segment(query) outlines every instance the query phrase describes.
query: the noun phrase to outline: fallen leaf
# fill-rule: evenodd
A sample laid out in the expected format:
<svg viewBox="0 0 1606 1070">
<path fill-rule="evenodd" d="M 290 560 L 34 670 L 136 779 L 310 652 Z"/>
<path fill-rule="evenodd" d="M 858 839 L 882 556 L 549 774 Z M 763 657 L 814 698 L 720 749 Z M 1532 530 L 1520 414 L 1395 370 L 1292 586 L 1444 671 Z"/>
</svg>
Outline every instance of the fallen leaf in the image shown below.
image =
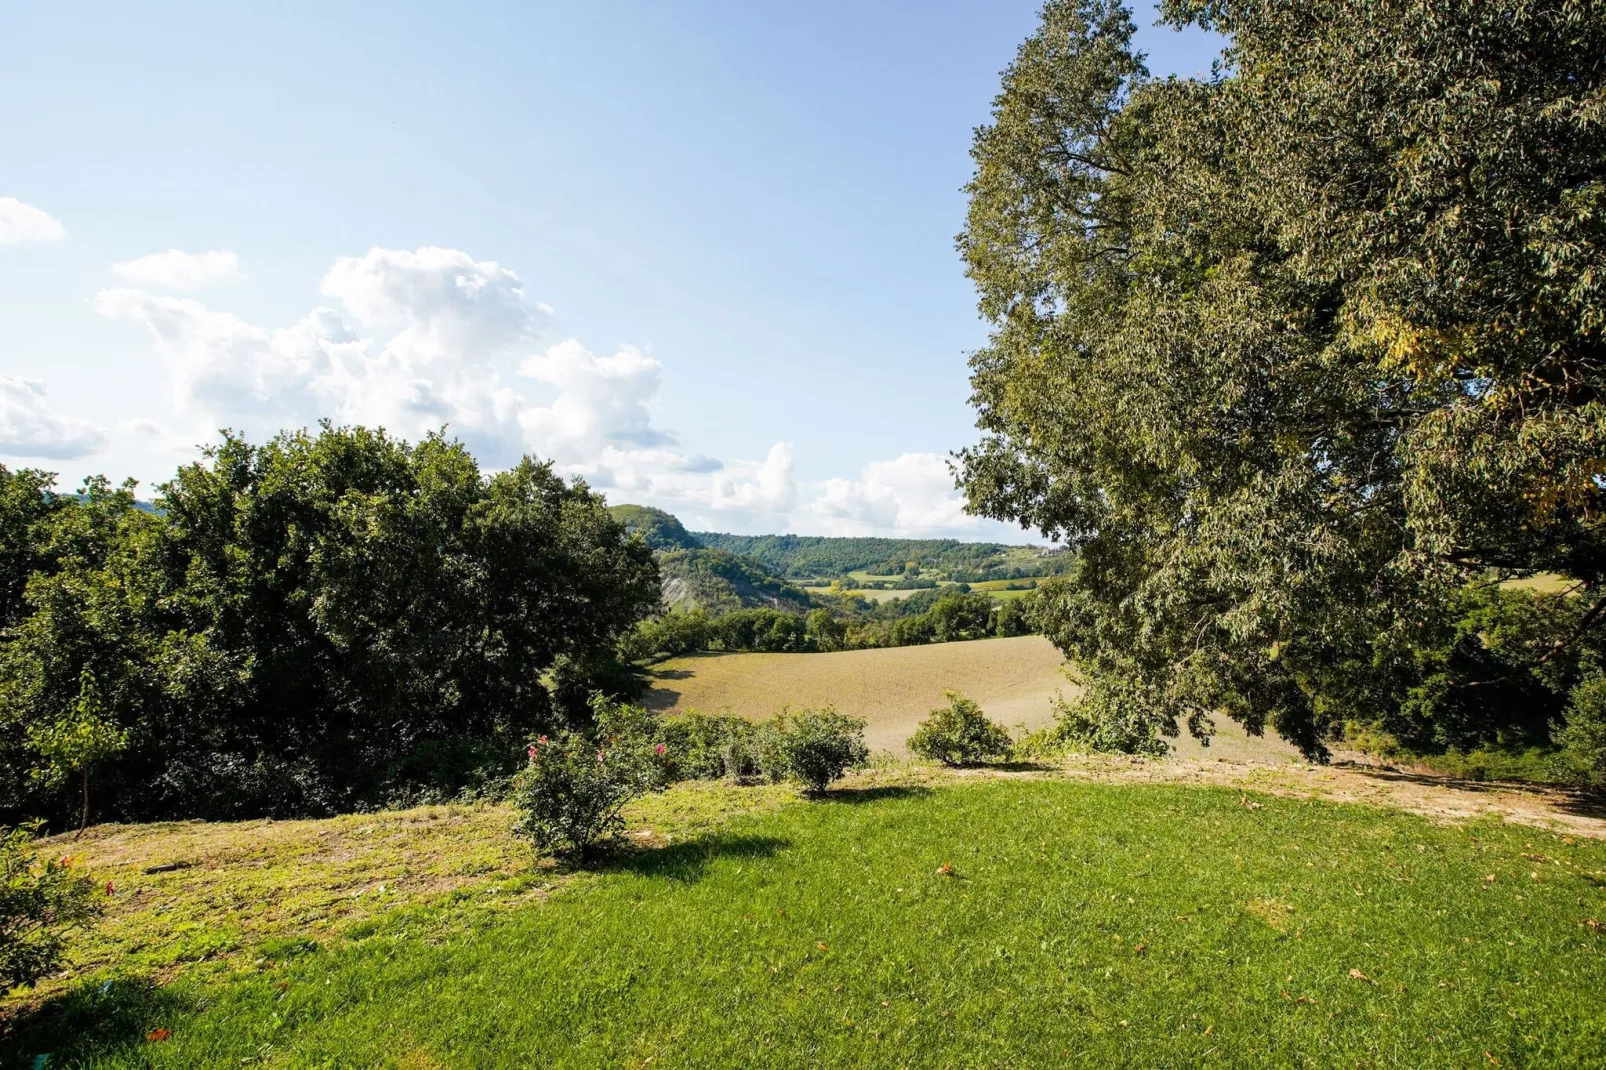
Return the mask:
<svg viewBox="0 0 1606 1070">
<path fill-rule="evenodd" d="M 944 876 L 951 876 L 953 873 L 953 867 L 949 864 L 945 863 L 936 870 L 937 875 Z"/>
<path fill-rule="evenodd" d="M 1600 931 L 1606 927 L 1596 919 L 1590 918 L 1582 920 L 1581 924 L 1595 931 Z"/>
<path fill-rule="evenodd" d="M 1370 978 L 1357 968 L 1351 968 L 1348 975 L 1352 978 L 1364 981 L 1371 982 Z"/>
<path fill-rule="evenodd" d="M 823 942 L 817 942 L 817 948 L 823 951 L 828 951 L 829 949 L 827 944 Z"/>
<path fill-rule="evenodd" d="M 1496 875 L 1491 874 L 1484 877 L 1484 882 L 1491 884 L 1496 881 Z"/>
<path fill-rule="evenodd" d="M 146 1038 L 150 1042 L 160 1042 L 168 1040 L 172 1035 L 171 1031 L 165 1028 L 159 1028 L 148 1033 Z"/>
<path fill-rule="evenodd" d="M 1245 809 L 1256 810 L 1263 808 L 1263 804 L 1251 801 L 1247 796 L 1241 796 L 1241 803 Z"/>
</svg>

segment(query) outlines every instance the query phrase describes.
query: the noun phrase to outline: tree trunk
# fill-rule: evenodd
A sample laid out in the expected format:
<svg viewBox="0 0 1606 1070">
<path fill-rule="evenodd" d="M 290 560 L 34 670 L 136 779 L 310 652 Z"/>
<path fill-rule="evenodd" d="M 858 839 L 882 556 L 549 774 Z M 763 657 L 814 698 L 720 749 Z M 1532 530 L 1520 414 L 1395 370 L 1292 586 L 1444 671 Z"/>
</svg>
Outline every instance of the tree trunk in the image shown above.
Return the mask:
<svg viewBox="0 0 1606 1070">
<path fill-rule="evenodd" d="M 87 826 L 87 822 L 89 814 L 89 780 L 87 766 L 81 772 L 82 800 L 80 826 L 74 838 L 80 837 Z"/>
</svg>

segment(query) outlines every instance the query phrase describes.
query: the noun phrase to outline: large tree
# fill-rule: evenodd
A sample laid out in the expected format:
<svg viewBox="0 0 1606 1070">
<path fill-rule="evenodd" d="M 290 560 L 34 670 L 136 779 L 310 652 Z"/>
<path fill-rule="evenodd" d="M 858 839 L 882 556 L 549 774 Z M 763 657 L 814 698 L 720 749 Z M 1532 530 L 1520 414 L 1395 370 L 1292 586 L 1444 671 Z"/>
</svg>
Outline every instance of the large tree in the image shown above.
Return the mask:
<svg viewBox="0 0 1606 1070">
<path fill-rule="evenodd" d="M 1212 77 L 1154 80 L 1133 48 L 1131 15 L 1115 0 L 1054 0 L 1004 76 L 991 123 L 976 131 L 968 223 L 959 243 L 994 334 L 972 363 L 982 443 L 962 456 L 962 478 L 973 510 L 1063 536 L 1080 551 L 1074 574 L 1043 592 L 1043 626 L 1089 678 L 1085 710 L 1109 743 L 1143 749 L 1184 722 L 1207 734 L 1211 712 L 1224 711 L 1257 732 L 1268 723 L 1316 757 L 1344 718 L 1428 717 L 1439 740 L 1470 742 L 1489 729 L 1486 695 L 1517 689 L 1588 642 L 1606 606 L 1602 476 L 1606 473 L 1606 347 L 1606 11 L 1588 0 L 1168 0 L 1166 18 L 1223 32 L 1229 43 Z M 1506 627 L 1507 648 L 1457 623 L 1507 595 L 1475 586 L 1544 573 L 1566 577 L 1572 593 L 1533 608 L 1534 627 Z"/>
<path fill-rule="evenodd" d="M 450 791 L 520 756 L 526 735 L 584 716 L 589 691 L 605 683 L 620 636 L 659 604 L 658 573 L 647 545 L 626 535 L 597 494 L 528 458 L 508 470 L 486 476 L 461 444 L 436 435 L 411 445 L 372 429 L 323 427 L 318 433 L 284 433 L 259 446 L 232 435 L 161 487 L 155 510 L 138 508 L 132 493 L 92 480 L 79 498 L 32 523 L 39 567 L 26 581 L 25 615 L 0 635 L 0 762 L 0 803 L 39 813 L 51 800 L 29 792 L 96 765 L 95 813 L 119 817 L 317 812 L 382 801 L 390 792 L 430 787 Z"/>
</svg>

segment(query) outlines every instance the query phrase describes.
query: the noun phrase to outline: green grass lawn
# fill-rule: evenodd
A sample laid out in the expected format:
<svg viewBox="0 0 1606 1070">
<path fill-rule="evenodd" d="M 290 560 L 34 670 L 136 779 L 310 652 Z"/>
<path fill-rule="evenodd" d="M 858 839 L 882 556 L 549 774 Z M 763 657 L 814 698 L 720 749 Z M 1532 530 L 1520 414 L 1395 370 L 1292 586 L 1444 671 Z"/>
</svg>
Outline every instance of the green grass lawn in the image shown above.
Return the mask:
<svg viewBox="0 0 1606 1070">
<path fill-rule="evenodd" d="M 1241 1066 L 1602 1066 L 1606 1055 L 1606 932 L 1588 922 L 1606 917 L 1606 845 L 1506 825 L 1441 826 L 1401 813 L 1199 788 L 991 779 L 953 786 L 872 788 L 732 819 L 680 844 L 629 854 L 518 909 L 479 913 L 463 902 L 414 907 L 370 921 L 322 949 L 280 949 L 243 974 L 163 987 L 97 980 L 19 1030 L 8 1054 L 20 1066 L 51 1050 L 50 1066 L 746 1067 Z"/>
</svg>

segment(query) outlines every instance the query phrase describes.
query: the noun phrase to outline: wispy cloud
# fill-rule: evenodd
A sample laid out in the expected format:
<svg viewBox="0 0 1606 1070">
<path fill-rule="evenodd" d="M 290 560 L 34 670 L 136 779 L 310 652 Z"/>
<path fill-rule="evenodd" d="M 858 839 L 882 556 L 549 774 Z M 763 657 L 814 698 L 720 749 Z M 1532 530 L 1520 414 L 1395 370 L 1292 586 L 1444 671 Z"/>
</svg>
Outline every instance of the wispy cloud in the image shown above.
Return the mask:
<svg viewBox="0 0 1606 1070">
<path fill-rule="evenodd" d="M 191 291 L 221 282 L 243 279 L 237 256 L 233 251 L 210 251 L 202 253 L 189 253 L 174 248 L 116 264 L 112 268 L 116 274 L 142 285 L 174 290 Z"/>
<path fill-rule="evenodd" d="M 13 197 L 0 197 L 0 244 L 60 240 L 66 233 L 61 222 L 43 210 L 23 202 Z"/>
</svg>

